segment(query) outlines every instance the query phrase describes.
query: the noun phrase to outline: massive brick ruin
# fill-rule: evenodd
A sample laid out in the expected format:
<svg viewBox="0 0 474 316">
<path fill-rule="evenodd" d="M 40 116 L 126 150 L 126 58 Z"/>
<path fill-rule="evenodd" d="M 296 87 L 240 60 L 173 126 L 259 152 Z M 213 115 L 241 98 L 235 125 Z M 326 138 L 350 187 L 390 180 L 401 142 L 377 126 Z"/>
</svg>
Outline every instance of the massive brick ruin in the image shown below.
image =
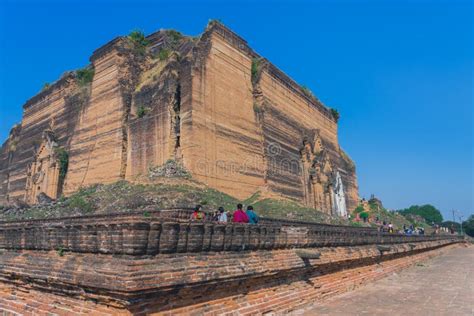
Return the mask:
<svg viewBox="0 0 474 316">
<path fill-rule="evenodd" d="M 258 191 L 265 195 L 292 199 L 328 213 L 344 215 L 344 210 L 355 208 L 358 196 L 354 164 L 338 145 L 336 115 L 269 62 L 252 51 L 244 40 L 219 23 L 213 21 L 199 38 L 185 37 L 174 31 L 160 31 L 147 37 L 149 44 L 144 48 L 126 37 L 117 38 L 93 53 L 89 71 L 94 70 L 93 80 L 86 81 L 77 73 L 67 73 L 58 81 L 25 103 L 22 123 L 14 127 L 0 152 L 0 203 L 11 203 L 17 200 L 34 204 L 39 196 L 57 197 L 94 183 L 109 183 L 123 179 L 136 181 L 152 167 L 161 165 L 170 159 L 178 161 L 198 180 L 243 200 Z M 170 209 L 75 217 L 0 222 L 0 311 L 6 314 L 37 315 L 164 315 L 283 314 L 332 295 L 347 291 L 461 244 L 461 237 L 444 235 L 410 236 L 384 233 L 369 227 L 339 226 L 262 218 L 258 224 L 220 223 L 208 220 L 191 221 L 188 209 Z"/>
<path fill-rule="evenodd" d="M 41 192 L 53 198 L 74 192 L 81 187 L 97 183 L 110 183 L 121 179 L 134 180 L 140 175 L 146 174 L 149 167 L 161 165 L 170 159 L 180 162 L 198 180 L 242 200 L 257 192 L 267 196 L 292 199 L 327 213 L 344 214 L 344 208 L 353 209 L 357 205 L 358 191 L 354 164 L 339 146 L 337 134 L 337 115 L 272 64 L 253 51 L 243 39 L 218 22 L 211 22 L 201 36 L 194 38 L 183 36 L 174 31 L 160 31 L 147 36 L 149 44 L 143 50 L 126 37 L 117 38 L 95 51 L 90 59 L 94 74 L 92 82 L 83 85 L 75 72 L 71 72 L 25 103 L 22 122 L 14 127 L 0 151 L 0 203 L 11 203 L 19 199 L 33 204 Z M 68 156 L 67 172 L 61 164 L 61 153 Z"/>
</svg>

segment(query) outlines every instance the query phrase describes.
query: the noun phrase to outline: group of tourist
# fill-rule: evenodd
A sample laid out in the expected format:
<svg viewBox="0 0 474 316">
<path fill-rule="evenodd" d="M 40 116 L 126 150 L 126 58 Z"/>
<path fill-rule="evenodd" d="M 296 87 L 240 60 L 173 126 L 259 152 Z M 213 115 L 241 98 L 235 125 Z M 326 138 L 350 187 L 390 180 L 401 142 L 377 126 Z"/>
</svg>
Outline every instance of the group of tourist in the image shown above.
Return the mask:
<svg viewBox="0 0 474 316">
<path fill-rule="evenodd" d="M 259 217 L 255 212 L 253 206 L 247 206 L 246 212 L 243 209 L 243 205 L 239 203 L 235 211 L 233 212 L 225 211 L 224 207 L 220 207 L 211 215 L 206 217 L 206 215 L 203 211 L 201 205 L 196 205 L 193 212 L 191 216 L 191 220 L 202 220 L 209 219 L 212 221 L 220 223 L 226 223 L 230 222 L 237 223 L 242 223 L 257 224 L 259 221 Z"/>
<path fill-rule="evenodd" d="M 414 225 L 412 224 L 408 226 L 407 227 L 404 223 L 403 228 L 403 233 L 407 235 L 424 235 L 425 233 L 425 231 L 423 227 L 414 227 Z"/>
</svg>

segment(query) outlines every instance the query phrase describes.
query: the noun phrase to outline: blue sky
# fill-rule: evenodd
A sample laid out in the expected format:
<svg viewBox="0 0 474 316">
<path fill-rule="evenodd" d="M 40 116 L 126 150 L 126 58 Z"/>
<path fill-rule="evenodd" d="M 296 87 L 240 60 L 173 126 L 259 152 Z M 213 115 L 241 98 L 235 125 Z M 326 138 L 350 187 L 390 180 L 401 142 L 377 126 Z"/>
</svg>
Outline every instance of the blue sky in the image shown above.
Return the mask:
<svg viewBox="0 0 474 316">
<path fill-rule="evenodd" d="M 219 19 L 249 42 L 252 47 L 300 83 L 307 86 L 327 105 L 339 109 L 341 115 L 339 135 L 340 143 L 356 162 L 361 196 L 367 197 L 372 193 L 381 198 L 387 208 L 402 208 L 414 204 L 430 203 L 441 209 L 445 217 L 452 219 L 450 209 L 457 209 L 467 216 L 474 210 L 473 165 L 473 3 L 468 1 L 291 1 L 265 1 L 193 2 L 105 1 L 2 1 L 0 5 L 0 141 L 5 140 L 12 125 L 21 120 L 23 103 L 40 90 L 44 83 L 56 80 L 65 71 L 85 66 L 92 51 L 118 35 L 124 35 L 137 28 L 149 33 L 161 28 L 174 28 L 190 35 L 201 33 L 210 18 Z"/>
</svg>

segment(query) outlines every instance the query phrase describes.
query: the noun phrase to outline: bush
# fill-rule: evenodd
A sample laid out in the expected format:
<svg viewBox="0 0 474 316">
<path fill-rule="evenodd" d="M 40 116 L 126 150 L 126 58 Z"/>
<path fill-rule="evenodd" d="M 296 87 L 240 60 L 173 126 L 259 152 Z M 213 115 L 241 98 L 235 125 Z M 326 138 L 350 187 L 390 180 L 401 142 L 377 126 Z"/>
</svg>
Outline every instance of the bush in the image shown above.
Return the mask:
<svg viewBox="0 0 474 316">
<path fill-rule="evenodd" d="M 167 33 L 173 43 L 173 44 L 177 44 L 177 42 L 183 38 L 183 35 L 179 32 L 175 30 L 168 30 Z"/>
<path fill-rule="evenodd" d="M 331 108 L 330 110 L 332 115 L 337 123 L 338 119 L 339 121 L 340 115 L 337 109 Z"/>
<path fill-rule="evenodd" d="M 76 70 L 76 76 L 79 86 L 85 86 L 92 82 L 95 72 L 94 68 L 90 67 L 86 67 L 81 69 Z"/>
<path fill-rule="evenodd" d="M 158 54 L 159 60 L 163 61 L 168 59 L 170 55 L 170 50 L 165 48 L 164 48 L 160 50 Z"/>
<path fill-rule="evenodd" d="M 371 211 L 378 211 L 379 209 L 378 205 L 374 202 L 373 201 L 369 201 L 369 206 Z"/>
<path fill-rule="evenodd" d="M 360 215 L 361 218 L 365 220 L 364 221 L 369 217 L 369 214 L 366 212 L 361 212 Z"/>
<path fill-rule="evenodd" d="M 128 35 L 128 39 L 130 40 L 133 45 L 136 52 L 140 54 L 144 54 L 146 51 L 146 47 L 148 46 L 149 42 L 146 38 L 143 32 L 139 30 L 134 30 Z"/>
<path fill-rule="evenodd" d="M 364 211 L 364 209 L 362 205 L 358 205 L 354 210 L 355 213 L 360 213 Z"/>
<path fill-rule="evenodd" d="M 468 235 L 472 237 L 474 237 L 474 215 L 470 215 L 470 216 L 467 220 L 462 223 L 463 232 Z"/>
<path fill-rule="evenodd" d="M 66 175 L 68 168 L 68 164 L 69 156 L 67 152 L 64 148 L 60 147 L 55 148 L 55 153 L 58 160 L 59 166 L 59 178 L 61 183 L 64 179 Z"/>
<path fill-rule="evenodd" d="M 142 118 L 143 117 L 148 113 L 149 109 L 141 105 L 142 106 L 139 106 L 136 113 L 138 117 L 138 118 Z"/>
<path fill-rule="evenodd" d="M 63 246 L 59 246 L 57 249 L 57 253 L 60 257 L 64 256 L 64 252 L 65 250 Z"/>
<path fill-rule="evenodd" d="M 261 58 L 254 58 L 252 59 L 251 70 L 251 78 L 252 84 L 254 84 L 258 82 L 259 78 L 259 74 L 261 67 Z"/>
</svg>

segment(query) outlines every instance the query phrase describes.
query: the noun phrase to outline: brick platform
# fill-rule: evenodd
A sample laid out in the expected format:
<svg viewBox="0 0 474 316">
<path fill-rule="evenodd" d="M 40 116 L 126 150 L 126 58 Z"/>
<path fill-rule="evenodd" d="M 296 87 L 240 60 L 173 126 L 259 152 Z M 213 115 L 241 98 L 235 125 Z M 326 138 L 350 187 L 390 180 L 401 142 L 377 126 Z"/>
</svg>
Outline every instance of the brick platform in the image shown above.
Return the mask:
<svg viewBox="0 0 474 316">
<path fill-rule="evenodd" d="M 109 224 L 102 223 L 100 217 L 9 223 L 0 224 L 0 293 L 0 309 L 23 314 L 92 314 L 132 314 L 175 313 L 220 314 L 226 312 L 248 313 L 287 312 L 319 299 L 343 292 L 419 261 L 438 254 L 448 247 L 455 247 L 462 240 L 451 236 L 414 236 L 382 235 L 371 229 L 360 229 L 351 227 L 284 222 L 273 222 L 255 226 L 243 225 L 219 225 L 212 223 L 193 223 L 178 219 L 173 221 L 159 212 L 146 218 L 137 214 L 113 218 Z M 4 231 L 21 231 L 12 237 Z M 130 252 L 126 249 L 142 249 Z"/>
</svg>

